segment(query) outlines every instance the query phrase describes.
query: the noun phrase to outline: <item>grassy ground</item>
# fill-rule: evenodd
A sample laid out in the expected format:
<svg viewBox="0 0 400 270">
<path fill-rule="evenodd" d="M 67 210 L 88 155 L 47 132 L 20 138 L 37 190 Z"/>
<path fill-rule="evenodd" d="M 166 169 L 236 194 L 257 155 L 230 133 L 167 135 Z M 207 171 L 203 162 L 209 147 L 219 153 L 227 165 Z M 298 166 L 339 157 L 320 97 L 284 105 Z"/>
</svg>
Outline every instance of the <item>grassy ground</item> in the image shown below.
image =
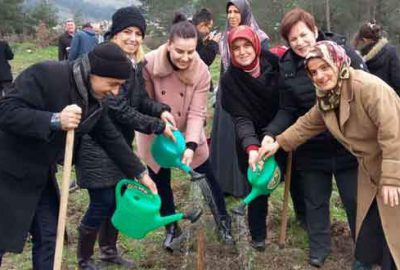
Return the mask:
<svg viewBox="0 0 400 270">
<path fill-rule="evenodd" d="M 267 250 L 261 253 L 255 252 L 248 248 L 247 231 L 243 231 L 244 219 L 234 218 L 233 230 L 237 244 L 233 247 L 227 247 L 220 244 L 214 232 L 215 228 L 211 215 L 207 209 L 198 225 L 190 226 L 185 222 L 181 223 L 183 227 L 192 233 L 192 237 L 185 241 L 180 251 L 171 255 L 163 251 L 160 247 L 165 231 L 161 228 L 151 233 L 145 238 L 141 240 L 133 240 L 124 236 L 120 237 L 119 246 L 124 255 L 136 261 L 140 269 L 195 269 L 197 260 L 197 243 L 196 238 L 197 232 L 203 230 L 205 234 L 205 268 L 213 270 L 226 269 L 232 270 L 241 269 L 291 269 L 296 270 L 311 269 L 307 263 L 307 236 L 304 230 L 294 221 L 292 209 L 290 204 L 290 216 L 287 234 L 287 244 L 283 250 L 278 247 L 280 220 L 280 212 L 282 208 L 283 184 L 271 196 L 269 208 Z M 332 229 L 332 252 L 323 269 L 350 269 L 352 247 L 352 243 L 345 220 L 345 214 L 342 208 L 336 187 L 334 187 L 331 203 Z M 69 235 L 68 243 L 64 248 L 64 260 L 63 269 L 76 269 L 76 251 L 77 233 L 76 229 L 88 203 L 88 198 L 86 190 L 78 190 L 70 195 L 67 227 Z M 39 49 L 31 44 L 14 44 L 13 48 L 15 53 L 15 58 L 12 62 L 13 70 L 15 74 L 19 72 L 29 65 L 42 60 L 56 59 L 56 48 Z M 178 210 L 182 211 L 198 203 L 190 194 L 192 186 L 186 177 L 174 170 L 173 177 L 173 188 L 175 193 Z M 31 269 L 31 246 L 30 239 L 28 239 L 24 252 L 20 254 L 9 254 L 5 256 L 2 269 L 10 269 L 20 270 Z M 219 71 L 219 60 L 211 68 L 214 82 L 218 81 Z M 233 207 L 239 200 L 232 198 L 227 198 L 228 208 Z M 104 267 L 104 269 L 123 269 L 116 267 Z M 95 253 L 97 258 L 98 250 L 96 249 Z"/>
</svg>

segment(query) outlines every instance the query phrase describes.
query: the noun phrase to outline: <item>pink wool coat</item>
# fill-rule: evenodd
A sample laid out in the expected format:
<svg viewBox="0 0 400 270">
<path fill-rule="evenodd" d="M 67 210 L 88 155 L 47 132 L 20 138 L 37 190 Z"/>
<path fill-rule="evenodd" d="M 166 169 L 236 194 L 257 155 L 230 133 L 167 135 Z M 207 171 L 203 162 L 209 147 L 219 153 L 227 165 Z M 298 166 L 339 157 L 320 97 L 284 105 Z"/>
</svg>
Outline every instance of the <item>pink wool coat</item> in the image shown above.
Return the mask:
<svg viewBox="0 0 400 270">
<path fill-rule="evenodd" d="M 196 168 L 207 160 L 209 155 L 209 150 L 206 141 L 205 131 L 203 126 L 206 117 L 207 107 L 207 98 L 211 77 L 207 67 L 196 52 L 193 60 L 189 68 L 185 70 L 174 70 L 167 57 L 167 44 L 165 44 L 145 55 L 146 64 L 143 71 L 146 89 L 150 97 L 162 103 L 168 104 L 171 108 L 171 112 L 176 120 L 177 127 L 184 135 L 187 142 L 194 142 L 198 144 L 191 167 Z M 154 135 L 146 135 L 141 133 L 137 133 L 136 138 L 138 154 L 154 172 L 158 172 L 160 168 L 153 159 L 150 152 L 150 146 Z"/>
<path fill-rule="evenodd" d="M 297 122 L 276 138 L 278 142 L 284 150 L 288 151 L 292 150 L 310 138 L 327 129 L 340 142 L 358 159 L 359 165 L 358 176 L 356 234 L 358 235 L 363 221 L 374 199 L 376 199 L 382 223 L 384 233 L 396 265 L 400 270 L 400 235 L 399 231 L 400 221 L 400 206 L 391 207 L 384 204 L 380 191 L 381 185 L 387 185 L 400 187 L 400 98 L 388 85 L 378 78 L 363 71 L 350 69 L 350 79 L 344 80 L 342 85 L 338 118 L 335 111 L 321 112 L 316 105 L 306 114 L 298 119 Z"/>
</svg>

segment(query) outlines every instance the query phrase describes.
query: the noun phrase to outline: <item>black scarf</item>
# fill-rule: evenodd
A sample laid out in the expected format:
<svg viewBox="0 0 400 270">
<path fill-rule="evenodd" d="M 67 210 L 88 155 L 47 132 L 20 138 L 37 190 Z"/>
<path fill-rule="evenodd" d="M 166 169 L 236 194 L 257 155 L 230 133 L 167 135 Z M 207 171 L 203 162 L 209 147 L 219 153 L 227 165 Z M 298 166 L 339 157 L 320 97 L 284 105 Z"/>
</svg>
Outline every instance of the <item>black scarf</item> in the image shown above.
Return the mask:
<svg viewBox="0 0 400 270">
<path fill-rule="evenodd" d="M 277 66 L 277 62 L 272 64 L 266 56 L 262 54 L 260 58 L 261 68 L 261 75 L 257 78 L 252 77 L 250 74 L 236 67 L 230 66 L 226 74 L 223 83 L 227 86 L 222 88 L 222 104 L 225 110 L 229 112 L 234 117 L 245 117 L 252 120 L 255 125 L 261 128 L 269 123 L 273 118 L 278 110 L 279 102 L 279 75 Z"/>
</svg>

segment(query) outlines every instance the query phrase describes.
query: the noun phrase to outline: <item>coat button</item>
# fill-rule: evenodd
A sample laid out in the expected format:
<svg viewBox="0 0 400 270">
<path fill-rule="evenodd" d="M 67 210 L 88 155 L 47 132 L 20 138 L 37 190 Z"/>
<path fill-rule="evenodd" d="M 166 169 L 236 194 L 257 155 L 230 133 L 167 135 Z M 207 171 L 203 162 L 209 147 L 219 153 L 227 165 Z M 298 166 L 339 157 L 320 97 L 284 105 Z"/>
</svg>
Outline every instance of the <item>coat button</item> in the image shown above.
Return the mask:
<svg viewBox="0 0 400 270">
<path fill-rule="evenodd" d="M 165 95 L 166 93 L 163 89 L 161 92 L 162 95 Z"/>
<path fill-rule="evenodd" d="M 181 112 L 179 112 L 176 114 L 180 117 L 181 116 Z"/>
<path fill-rule="evenodd" d="M 184 97 L 184 93 L 181 92 L 180 95 L 182 97 Z"/>
</svg>

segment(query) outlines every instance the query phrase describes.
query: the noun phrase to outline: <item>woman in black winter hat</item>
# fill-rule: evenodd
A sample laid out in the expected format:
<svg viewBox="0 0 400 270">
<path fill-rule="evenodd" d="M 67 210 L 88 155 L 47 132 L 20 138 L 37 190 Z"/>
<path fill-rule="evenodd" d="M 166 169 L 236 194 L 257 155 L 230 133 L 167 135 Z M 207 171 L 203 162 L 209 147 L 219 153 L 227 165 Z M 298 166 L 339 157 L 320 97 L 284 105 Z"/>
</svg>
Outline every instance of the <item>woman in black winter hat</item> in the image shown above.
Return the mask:
<svg viewBox="0 0 400 270">
<path fill-rule="evenodd" d="M 131 64 L 130 78 L 122 86 L 118 96 L 107 98 L 109 115 L 114 124 L 123 135 L 127 144 L 131 147 L 135 130 L 149 134 L 163 134 L 172 138 L 172 128 L 165 122 L 175 123 L 174 119 L 170 112 L 169 106 L 155 101 L 149 98 L 144 88 L 144 83 L 142 75 L 143 55 L 142 44 L 146 29 L 146 23 L 144 17 L 136 7 L 131 6 L 119 9 L 112 15 L 112 26 L 105 36 L 108 41 L 119 46 L 125 53 Z M 92 260 L 94 246 L 97 236 L 100 248 L 100 259 L 105 262 L 120 265 L 130 269 L 136 267 L 133 262 L 122 258 L 118 253 L 116 244 L 118 235 L 118 231 L 111 225 L 110 219 L 115 209 L 115 186 L 119 180 L 126 177 L 108 156 L 102 148 L 89 136 L 84 136 L 82 140 L 77 155 L 76 171 L 79 187 L 89 189 L 90 203 L 79 227 L 78 254 L 77 252 L 79 269 L 98 269 Z"/>
</svg>

